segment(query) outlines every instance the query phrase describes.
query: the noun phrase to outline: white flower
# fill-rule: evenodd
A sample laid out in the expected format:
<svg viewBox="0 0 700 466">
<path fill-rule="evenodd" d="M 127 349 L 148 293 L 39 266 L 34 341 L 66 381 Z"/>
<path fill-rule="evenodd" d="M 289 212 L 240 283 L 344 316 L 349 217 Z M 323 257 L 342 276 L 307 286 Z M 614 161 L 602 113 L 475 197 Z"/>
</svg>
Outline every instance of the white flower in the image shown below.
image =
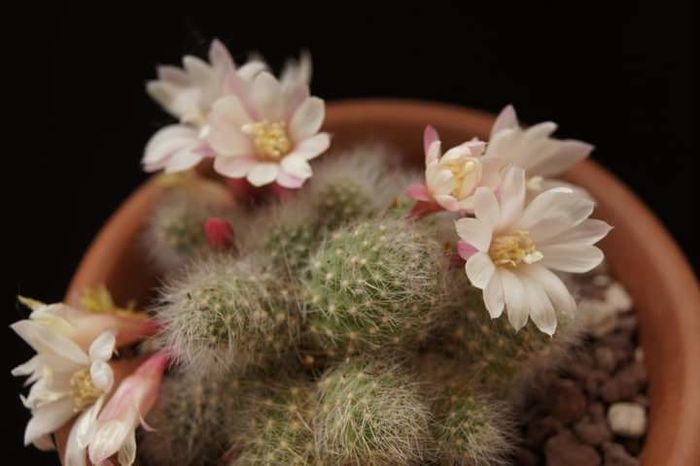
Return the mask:
<svg viewBox="0 0 700 466">
<path fill-rule="evenodd" d="M 76 442 L 79 446 L 87 447 L 90 460 L 93 464 L 100 465 L 115 454 L 118 465 L 125 466 L 133 464 L 136 454 L 136 445 L 135 432 L 156 401 L 162 377 L 170 359 L 170 354 L 166 351 L 162 351 L 150 357 L 132 374 L 123 380 L 102 410 L 98 408 L 81 418 L 75 434 Z M 76 450 L 76 457 L 80 456 Z"/>
<path fill-rule="evenodd" d="M 53 445 L 50 435 L 78 413 L 92 405 L 102 395 L 110 390 L 113 382 L 113 373 L 107 362 L 112 356 L 115 345 L 115 334 L 111 331 L 102 332 L 91 344 L 87 353 L 78 343 L 61 333 L 60 329 L 52 325 L 47 325 L 43 319 L 29 319 L 16 322 L 10 327 L 38 353 L 25 363 L 13 369 L 12 376 L 28 376 L 27 383 L 32 384 L 27 398 L 22 397 L 23 404 L 32 411 L 32 417 L 26 428 L 24 441 L 26 445 L 33 442 L 39 449 L 52 449 Z"/>
<path fill-rule="evenodd" d="M 299 68 L 288 73 L 283 81 L 279 81 L 269 72 L 263 71 L 255 76 L 247 90 L 223 97 L 215 102 L 209 119 L 210 129 L 207 140 L 216 154 L 213 168 L 219 173 L 230 178 L 246 178 L 253 186 L 261 186 L 275 182 L 286 188 L 299 188 L 313 173 L 308 161 L 325 152 L 331 142 L 328 133 L 318 133 L 325 117 L 325 105 L 322 99 L 310 96 L 308 87 L 303 78 L 304 72 Z"/>
<path fill-rule="evenodd" d="M 553 335 L 557 324 L 557 312 L 572 316 L 576 306 L 574 300 L 567 288 L 551 270 L 576 273 L 587 272 L 602 262 L 603 252 L 593 245 L 607 234 L 612 227 L 602 221 L 588 218 L 594 209 L 593 201 L 564 188 L 557 188 L 541 193 L 525 206 L 525 173 L 521 168 L 511 167 L 506 172 L 499 188 L 499 200 L 491 189 L 478 188 L 474 201 L 475 218 L 464 218 L 456 221 L 456 228 L 462 242 L 458 252 L 466 260 L 465 271 L 472 285 L 482 290 L 485 304 L 492 318 L 498 318 L 505 308 L 512 325 L 517 331 L 526 324 L 529 316 L 541 331 Z"/>
<path fill-rule="evenodd" d="M 422 203 L 433 203 L 448 211 L 470 211 L 473 206 L 473 196 L 477 188 L 482 186 L 495 188 L 500 180 L 499 171 L 504 163 L 496 158 L 487 159 L 482 156 L 486 143 L 475 138 L 450 149 L 442 155 L 441 144 L 437 131 L 433 127 L 427 126 L 424 133 L 424 148 L 426 165 L 425 176 L 425 184 L 410 186 L 407 190 L 407 195 Z"/>
<path fill-rule="evenodd" d="M 207 132 L 207 119 L 213 103 L 227 91 L 226 84 L 228 75 L 236 75 L 244 83 L 266 68 L 266 64 L 259 59 L 252 60 L 237 69 L 227 48 L 218 40 L 213 40 L 209 50 L 209 63 L 195 56 L 184 56 L 183 61 L 183 68 L 172 66 L 161 66 L 157 68 L 158 79 L 147 83 L 147 93 L 167 111 L 180 120 L 180 124 L 169 125 L 155 133 L 147 145 L 142 163 L 145 170 L 150 172 L 163 169 L 167 172 L 183 171 L 193 167 L 204 158 L 212 156 L 211 151 L 203 138 Z"/>
<path fill-rule="evenodd" d="M 526 171 L 527 187 L 535 193 L 558 186 L 564 186 L 585 193 L 581 188 L 575 187 L 560 180 L 550 178 L 561 174 L 580 161 L 586 158 L 593 149 L 592 145 L 576 140 L 560 140 L 550 136 L 558 126 L 552 122 L 543 122 L 525 129 L 521 128 L 514 108 L 509 105 L 504 108 L 498 116 L 492 128 L 489 143 L 485 152 L 484 158 L 489 159 L 493 157 L 522 168 Z"/>
</svg>

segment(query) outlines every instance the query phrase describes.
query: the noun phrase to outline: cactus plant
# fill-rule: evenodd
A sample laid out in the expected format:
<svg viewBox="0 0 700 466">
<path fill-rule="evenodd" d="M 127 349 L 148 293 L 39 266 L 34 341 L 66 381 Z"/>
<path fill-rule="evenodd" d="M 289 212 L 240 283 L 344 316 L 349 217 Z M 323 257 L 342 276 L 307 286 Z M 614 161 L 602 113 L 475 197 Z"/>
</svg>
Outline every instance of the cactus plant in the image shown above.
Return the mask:
<svg viewBox="0 0 700 466">
<path fill-rule="evenodd" d="M 208 372 L 232 365 L 241 369 L 266 363 L 288 351 L 294 344 L 299 333 L 299 317 L 294 292 L 284 288 L 284 283 L 280 284 L 271 267 L 265 264 L 264 260 L 255 257 L 235 258 L 228 256 L 220 256 L 196 261 L 179 277 L 166 286 L 162 293 L 160 305 L 154 311 L 163 328 L 161 336 L 167 346 L 171 348 L 177 361 L 196 370 Z"/>
<path fill-rule="evenodd" d="M 323 243 L 311 261 L 309 276 L 304 282 L 304 289 L 308 303 L 308 318 L 310 331 L 328 351 L 352 352 L 362 348 L 374 348 L 389 345 L 410 344 L 420 330 L 430 311 L 441 298 L 443 290 L 442 279 L 445 263 L 440 245 L 422 228 L 414 223 L 395 219 L 378 219 L 358 223 L 337 231 Z"/>
<path fill-rule="evenodd" d="M 229 439 L 236 426 L 236 417 L 231 414 L 240 408 L 241 387 L 236 374 L 226 370 L 223 374 L 177 374 L 166 379 L 157 404 L 145 420 L 154 430 L 143 432 L 139 440 L 139 450 L 140 456 L 146 464 L 169 466 L 196 466 L 215 463 L 226 451 Z"/>
<path fill-rule="evenodd" d="M 314 432 L 316 447 L 325 464 L 364 465 L 377 465 L 412 464 L 427 457 L 430 446 L 430 435 L 429 431 L 430 411 L 420 395 L 420 391 L 409 375 L 401 366 L 386 359 L 373 361 L 356 358 L 344 362 L 329 370 L 319 381 Z"/>
<path fill-rule="evenodd" d="M 238 217 L 229 194 L 220 184 L 194 177 L 190 177 L 165 188 L 153 211 L 145 229 L 143 239 L 148 253 L 156 267 L 163 271 L 169 271 L 184 265 L 193 257 L 208 251 L 204 228 L 207 217 L 219 216 L 233 220 Z"/>
<path fill-rule="evenodd" d="M 493 466 L 505 464 L 515 444 L 514 423 L 511 410 L 505 402 L 494 399 L 483 391 L 479 385 L 474 383 L 473 373 L 458 361 L 436 353 L 426 353 L 415 359 L 417 374 L 423 384 L 431 400 L 431 410 L 433 414 L 431 430 L 435 443 L 436 458 L 440 463 L 455 466 Z"/>
<path fill-rule="evenodd" d="M 275 380 L 263 379 L 252 383 L 247 389 L 248 396 L 244 402 L 246 406 L 235 415 L 247 420 L 246 425 L 230 438 L 230 449 L 226 456 L 227 464 L 238 466 L 284 465 L 299 466 L 316 464 L 311 425 L 313 416 L 311 410 L 312 406 L 313 384 L 303 379 Z"/>
</svg>

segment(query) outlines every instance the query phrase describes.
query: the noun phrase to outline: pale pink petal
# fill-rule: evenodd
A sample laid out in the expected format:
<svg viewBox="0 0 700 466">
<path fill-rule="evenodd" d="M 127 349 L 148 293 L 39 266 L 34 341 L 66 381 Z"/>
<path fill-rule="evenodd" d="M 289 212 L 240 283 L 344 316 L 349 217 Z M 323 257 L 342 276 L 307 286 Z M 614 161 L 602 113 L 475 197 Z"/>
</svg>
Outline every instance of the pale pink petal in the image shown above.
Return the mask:
<svg viewBox="0 0 700 466">
<path fill-rule="evenodd" d="M 235 69 L 234 62 L 226 46 L 218 39 L 214 39 L 210 44 L 209 53 L 209 61 L 212 66 L 221 72 Z"/>
<path fill-rule="evenodd" d="M 298 178 L 305 179 L 310 178 L 313 172 L 311 167 L 306 159 L 300 156 L 294 156 L 290 155 L 282 159 L 281 164 L 281 169 L 288 174 Z"/>
<path fill-rule="evenodd" d="M 506 162 L 499 158 L 495 157 L 480 157 L 481 167 L 481 175 L 480 186 L 496 189 L 502 183 L 502 173 L 506 164 Z"/>
<path fill-rule="evenodd" d="M 297 142 L 301 142 L 311 137 L 317 133 L 321 127 L 325 116 L 325 105 L 322 99 L 315 97 L 309 97 L 301 104 L 292 116 L 289 127 L 289 133 L 293 141 Z"/>
<path fill-rule="evenodd" d="M 248 81 L 252 80 L 256 75 L 263 71 L 267 70 L 267 66 L 265 62 L 259 59 L 252 59 L 240 67 L 237 71 L 238 76 L 242 79 Z"/>
<path fill-rule="evenodd" d="M 106 361 L 111 359 L 115 348 L 116 340 L 115 333 L 108 330 L 99 335 L 91 344 L 89 350 L 89 355 L 92 360 L 97 360 Z"/>
<path fill-rule="evenodd" d="M 151 166 L 159 164 L 164 164 L 167 158 L 180 149 L 193 145 L 198 141 L 198 136 L 196 131 L 192 128 L 182 125 L 170 125 L 161 129 L 154 134 L 146 145 L 142 162 L 144 165 Z"/>
<path fill-rule="evenodd" d="M 457 252 L 460 257 L 466 261 L 474 254 L 479 251 L 474 246 L 461 240 L 457 241 Z"/>
<path fill-rule="evenodd" d="M 430 192 L 434 195 L 449 195 L 455 187 L 455 181 L 453 173 L 448 169 L 442 169 L 438 163 L 432 163 L 427 165 L 425 174 L 426 184 Z"/>
<path fill-rule="evenodd" d="M 503 180 L 498 190 L 500 198 L 501 216 L 499 227 L 505 227 L 510 226 L 522 213 L 526 195 L 525 176 L 524 170 L 515 166 L 511 166 L 506 171 L 503 177 Z"/>
<path fill-rule="evenodd" d="M 241 178 L 246 177 L 249 172 L 258 162 L 258 161 L 254 155 L 243 155 L 245 156 L 224 157 L 220 156 L 215 158 L 214 163 L 214 170 L 221 175 L 232 178 Z"/>
<path fill-rule="evenodd" d="M 42 451 L 52 451 L 56 449 L 55 444 L 53 440 L 53 436 L 48 434 L 38 438 L 34 440 L 33 445 L 38 449 Z"/>
<path fill-rule="evenodd" d="M 520 278 L 514 273 L 501 267 L 498 271 L 499 276 L 502 282 L 505 304 L 509 321 L 515 330 L 518 331 L 527 323 L 529 312 L 529 308 L 523 284 Z"/>
<path fill-rule="evenodd" d="M 120 466 L 130 466 L 134 463 L 136 456 L 136 443 L 135 430 L 132 430 L 125 440 L 121 447 L 117 453 L 117 461 Z"/>
<path fill-rule="evenodd" d="M 24 442 L 25 446 L 30 444 L 48 434 L 55 432 L 73 417 L 75 413 L 72 398 L 66 397 L 53 402 L 45 403 L 33 410 L 31 418 L 26 427 L 24 437 Z"/>
<path fill-rule="evenodd" d="M 259 187 L 273 182 L 277 177 L 279 170 L 279 165 L 275 163 L 258 163 L 250 169 L 246 177 L 247 180 L 254 186 Z"/>
<path fill-rule="evenodd" d="M 565 272 L 578 273 L 584 273 L 590 271 L 601 263 L 604 258 L 602 251 L 598 247 L 582 244 L 558 244 L 541 247 L 540 251 L 544 256 L 541 262 L 542 265 L 548 268 Z"/>
<path fill-rule="evenodd" d="M 22 320 L 12 324 L 10 327 L 27 343 L 38 353 L 55 354 L 72 363 L 81 366 L 85 366 L 90 363 L 88 355 L 73 341 L 57 333 L 47 326 L 28 320 Z"/>
<path fill-rule="evenodd" d="M 284 188 L 291 189 L 297 189 L 302 187 L 306 179 L 293 176 L 289 174 L 282 170 L 281 169 L 276 179 L 277 184 L 278 184 Z"/>
<path fill-rule="evenodd" d="M 135 408 L 131 408 L 132 413 L 123 420 L 112 420 L 101 424 L 95 433 L 94 437 L 89 445 L 88 450 L 90 461 L 95 464 L 100 464 L 118 452 L 121 447 L 128 439 L 133 432 L 138 418 Z"/>
<path fill-rule="evenodd" d="M 303 157 L 307 160 L 310 160 L 320 155 L 327 150 L 330 145 L 330 134 L 326 133 L 319 133 L 297 144 L 293 151 L 288 154 L 288 156 L 294 156 L 299 155 Z"/>
<path fill-rule="evenodd" d="M 558 150 L 548 158 L 531 167 L 528 173 L 531 177 L 535 175 L 545 177 L 555 176 L 563 173 L 571 167 L 589 156 L 594 147 L 590 144 L 581 141 L 573 140 L 566 140 L 562 141 L 557 141 L 558 145 Z"/>
<path fill-rule="evenodd" d="M 486 308 L 488 311 L 491 318 L 494 319 L 500 317 L 503 311 L 505 305 L 503 287 L 499 273 L 494 273 L 483 291 L 483 296 Z"/>
<path fill-rule="evenodd" d="M 495 271 L 495 267 L 491 259 L 487 253 L 483 252 L 477 252 L 468 259 L 465 265 L 465 271 L 472 285 L 480 289 L 484 289 L 491 279 Z"/>
<path fill-rule="evenodd" d="M 165 168 L 165 173 L 173 173 L 188 170 L 196 165 L 204 158 L 201 151 L 198 151 L 199 147 L 195 146 L 196 147 L 186 147 L 174 152 L 166 163 Z"/>
<path fill-rule="evenodd" d="M 424 153 L 427 159 L 429 155 L 434 155 L 435 150 L 432 148 L 434 143 L 438 143 L 438 149 L 440 141 L 439 136 L 435 128 L 431 125 L 427 125 L 424 130 L 423 141 L 424 149 Z M 431 157 L 436 159 L 438 157 Z"/>
<path fill-rule="evenodd" d="M 497 117 L 491 130 L 490 139 L 494 138 L 494 135 L 502 130 L 507 129 L 518 128 L 519 125 L 515 109 L 512 105 L 508 105 L 503 108 Z"/>
<path fill-rule="evenodd" d="M 431 201 L 432 199 L 429 192 L 428 193 L 427 187 L 423 184 L 414 184 L 407 187 L 405 191 L 406 195 L 411 198 L 416 200 L 425 201 Z"/>
<path fill-rule="evenodd" d="M 563 189 L 555 189 L 541 193 L 532 200 L 525 209 L 520 219 L 515 223 L 514 227 L 529 232 L 535 243 L 543 243 L 576 226 L 590 216 L 594 208 L 594 202 Z"/>
<path fill-rule="evenodd" d="M 175 66 L 167 65 L 160 65 L 156 67 L 156 73 L 159 80 L 164 81 L 168 81 L 173 84 L 179 86 L 186 86 L 190 84 L 189 76 L 182 69 Z M 154 83 L 158 81 L 149 81 Z"/>
<path fill-rule="evenodd" d="M 557 325 L 557 317 L 553 306 L 542 285 L 536 281 L 528 278 L 526 274 L 519 276 L 523 282 L 526 295 L 530 311 L 529 312 L 530 317 L 539 330 L 551 336 L 555 332 Z"/>
<path fill-rule="evenodd" d="M 488 224 L 478 219 L 472 218 L 463 218 L 455 221 L 455 227 L 460 239 L 470 244 L 475 247 L 480 251 L 484 252 L 488 251 L 492 237 L 492 231 Z"/>
<path fill-rule="evenodd" d="M 570 317 L 573 316 L 577 306 L 571 294 L 560 278 L 543 266 L 538 263 L 521 267 L 522 271 L 543 287 L 556 311 Z"/>
<path fill-rule="evenodd" d="M 240 156 L 253 153 L 253 148 L 249 137 L 242 132 L 242 127 L 252 122 L 241 102 L 236 96 L 230 95 L 218 99 L 214 104 L 209 119 L 210 129 L 207 139 L 208 142 L 217 154 L 225 156 Z"/>
<path fill-rule="evenodd" d="M 461 210 L 461 207 L 459 203 L 453 196 L 449 195 L 440 194 L 436 194 L 434 197 L 435 201 L 446 210 L 454 212 Z"/>
<path fill-rule="evenodd" d="M 575 227 L 545 241 L 539 244 L 540 247 L 547 245 L 564 244 L 580 244 L 593 245 L 607 235 L 611 231 L 613 227 L 601 220 L 588 218 Z"/>
<path fill-rule="evenodd" d="M 494 228 L 500 223 L 501 215 L 500 206 L 492 189 L 481 187 L 476 190 L 474 197 L 474 213 L 476 218 Z"/>
<path fill-rule="evenodd" d="M 183 66 L 190 77 L 193 83 L 202 88 L 206 87 L 211 77 L 211 68 L 205 61 L 197 57 L 188 55 L 183 58 Z"/>
<path fill-rule="evenodd" d="M 284 105 L 280 83 L 273 75 L 266 71 L 263 71 L 256 76 L 252 82 L 251 101 L 254 107 L 264 119 L 271 121 L 280 121 L 283 119 Z"/>
<path fill-rule="evenodd" d="M 113 371 L 107 362 L 103 360 L 93 361 L 90 367 L 90 374 L 93 385 L 105 392 L 109 391 L 111 389 L 114 379 Z"/>
</svg>

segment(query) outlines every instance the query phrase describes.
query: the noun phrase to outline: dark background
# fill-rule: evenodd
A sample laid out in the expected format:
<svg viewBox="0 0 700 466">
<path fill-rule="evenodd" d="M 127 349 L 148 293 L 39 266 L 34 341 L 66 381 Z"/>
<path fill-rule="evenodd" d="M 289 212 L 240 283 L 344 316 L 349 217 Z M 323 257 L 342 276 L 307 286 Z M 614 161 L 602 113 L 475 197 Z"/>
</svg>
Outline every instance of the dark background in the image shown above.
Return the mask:
<svg viewBox="0 0 700 466">
<path fill-rule="evenodd" d="M 488 7 L 466 2 L 428 2 L 417 6 L 327 2 L 316 8 L 266 3 L 259 8 L 237 5 L 227 11 L 198 4 L 190 6 L 203 14 L 147 15 L 140 12 L 108 11 L 95 15 L 63 13 L 50 18 L 50 25 L 16 44 L 32 68 L 12 68 L 14 73 L 32 75 L 29 93 L 37 100 L 21 109 L 26 135 L 5 135 L 20 142 L 20 152 L 4 152 L 11 164 L 4 179 L 16 237 L 10 243 L 12 295 L 19 293 L 48 301 L 60 300 L 70 277 L 88 243 L 112 211 L 145 178 L 139 164 L 145 142 L 156 129 L 171 120 L 144 95 L 144 81 L 153 77 L 155 63 L 178 63 L 184 53 L 204 55 L 211 38 L 218 37 L 228 44 L 238 62 L 257 49 L 278 70 L 286 57 L 308 47 L 314 58 L 313 92 L 327 99 L 375 96 L 405 97 L 455 103 L 495 112 L 508 103 L 515 104 L 523 121 L 532 123 L 552 118 L 560 124 L 559 134 L 595 143 L 594 157 L 632 187 L 669 228 L 698 270 L 697 227 L 698 174 L 692 142 L 692 23 L 690 2 L 608 2 L 607 7 L 593 8 L 588 2 L 514 6 L 499 1 Z M 17 464 L 54 464 L 55 457 L 20 448 L 26 414 L 16 398 L 5 397 L 7 453 L 18 457 Z M 8 369 L 30 356 L 26 347 L 9 331 L 4 335 Z M 26 315 L 10 299 L 5 315 L 9 323 Z M 4 372 L 5 386 L 15 396 L 21 385 Z"/>
</svg>

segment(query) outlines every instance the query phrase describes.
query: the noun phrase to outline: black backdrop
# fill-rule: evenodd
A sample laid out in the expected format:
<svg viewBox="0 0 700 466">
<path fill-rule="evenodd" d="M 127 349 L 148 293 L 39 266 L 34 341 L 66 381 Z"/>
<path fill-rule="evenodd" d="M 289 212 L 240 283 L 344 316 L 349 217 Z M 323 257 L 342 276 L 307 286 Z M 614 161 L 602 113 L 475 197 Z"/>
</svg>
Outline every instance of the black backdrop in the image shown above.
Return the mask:
<svg viewBox="0 0 700 466">
<path fill-rule="evenodd" d="M 313 91 L 326 99 L 373 96 L 391 96 L 452 102 L 495 112 L 508 103 L 515 103 L 524 122 L 552 119 L 560 123 L 559 135 L 583 139 L 598 146 L 593 156 L 631 186 L 662 219 L 697 266 L 697 168 L 692 150 L 692 24 L 690 3 L 658 2 L 650 4 L 611 1 L 605 8 L 592 8 L 588 2 L 559 2 L 558 6 L 510 6 L 500 1 L 491 7 L 464 2 L 432 2 L 417 6 L 328 2 L 320 7 L 266 3 L 259 8 L 234 4 L 227 12 L 198 3 L 185 13 L 171 6 L 172 16 L 148 16 L 140 12 L 108 11 L 95 15 L 65 13 L 49 19 L 52 26 L 18 44 L 37 80 L 30 91 L 38 100 L 23 110 L 31 120 L 18 153 L 6 153 L 12 175 L 5 177 L 16 237 L 11 244 L 13 279 L 11 291 L 50 301 L 59 300 L 84 249 L 105 219 L 145 177 L 139 166 L 143 145 L 153 131 L 170 120 L 143 94 L 144 82 L 153 77 L 155 63 L 177 63 L 183 53 L 203 54 L 211 37 L 218 37 L 228 44 L 239 61 L 248 51 L 258 50 L 278 69 L 285 57 L 308 47 L 314 58 Z M 17 398 L 5 398 L 8 452 L 16 454 L 23 464 L 54 464 L 54 457 L 19 447 L 26 415 Z M 8 331 L 5 338 L 8 369 L 30 355 L 27 349 Z M 5 313 L 9 323 L 25 314 L 13 303 Z M 16 393 L 20 385 L 5 372 L 5 386 Z"/>
</svg>

